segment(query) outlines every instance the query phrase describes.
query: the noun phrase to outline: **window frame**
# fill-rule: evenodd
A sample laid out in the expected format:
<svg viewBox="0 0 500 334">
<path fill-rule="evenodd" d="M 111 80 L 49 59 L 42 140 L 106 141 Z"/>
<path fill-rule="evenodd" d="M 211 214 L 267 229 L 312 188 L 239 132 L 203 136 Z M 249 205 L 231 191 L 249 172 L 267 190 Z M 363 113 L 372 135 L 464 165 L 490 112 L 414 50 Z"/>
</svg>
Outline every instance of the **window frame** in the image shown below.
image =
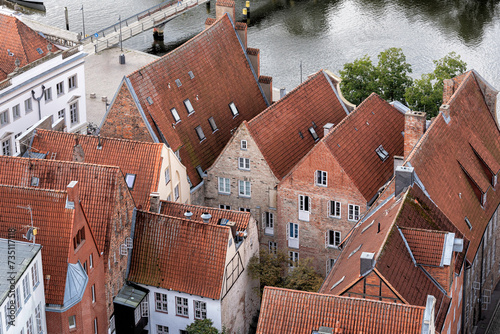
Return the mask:
<svg viewBox="0 0 500 334">
<path fill-rule="evenodd" d="M 27 114 L 33 111 L 32 100 L 31 96 L 30 98 L 24 100 L 25 115 L 26 114 Z"/>
<path fill-rule="evenodd" d="M 52 101 L 52 94 L 51 87 L 49 87 L 44 89 L 44 100 L 46 103 Z"/>
<path fill-rule="evenodd" d="M 340 201 L 330 200 L 328 202 L 328 217 L 332 218 L 341 219 L 342 215 L 342 210 L 341 208 L 342 206 Z M 333 211 L 332 213 L 334 207 L 335 209 L 335 214 L 332 215 Z M 337 212 L 337 204 L 338 206 L 338 215 L 336 214 Z"/>
<path fill-rule="evenodd" d="M 228 105 L 230 109 L 231 113 L 233 116 L 233 118 L 237 117 L 239 115 L 239 111 L 234 102 L 230 102 Z"/>
<path fill-rule="evenodd" d="M 187 112 L 188 116 L 193 114 L 195 111 L 192 105 L 192 104 L 189 99 L 185 99 L 183 102 L 184 105 Z"/>
<path fill-rule="evenodd" d="M 14 121 L 15 121 L 20 118 L 21 118 L 21 111 L 20 104 L 17 104 L 12 107 L 13 122 Z M 17 110 L 17 114 L 16 112 Z"/>
<path fill-rule="evenodd" d="M 9 124 L 10 124 L 9 109 L 3 110 L 5 111 L 0 112 L 0 128 Z"/>
<path fill-rule="evenodd" d="M 248 148 L 248 144 L 247 140 L 241 140 L 240 143 L 240 149 L 243 150 L 247 150 Z"/>
<path fill-rule="evenodd" d="M 348 221 L 353 221 L 355 222 L 359 220 L 360 218 L 360 206 L 358 205 L 352 204 L 348 204 Z M 356 209 L 357 211 L 357 217 L 356 214 Z M 351 210 L 352 211 L 352 215 L 351 212 Z M 352 210 L 351 209 L 352 206 Z"/>
<path fill-rule="evenodd" d="M 208 122 L 212 130 L 212 133 L 216 132 L 217 130 L 218 132 L 218 128 L 215 121 L 213 116 L 212 115 L 209 119 L 208 117 Z"/>
<path fill-rule="evenodd" d="M 229 178 L 219 177 L 218 178 L 218 193 L 221 194 L 230 195 L 231 193 L 231 189 L 230 180 Z"/>
<path fill-rule="evenodd" d="M 56 84 L 56 92 L 57 96 L 59 96 L 63 94 L 64 94 L 64 81 L 62 81 Z"/>
<path fill-rule="evenodd" d="M 155 301 L 155 311 L 168 314 L 168 295 L 160 292 L 155 292 L 155 297 L 154 295 Z"/>
<path fill-rule="evenodd" d="M 268 244 L 268 249 L 270 254 L 277 254 L 277 242 L 275 241 L 269 241 Z"/>
<path fill-rule="evenodd" d="M 1 144 L 2 154 L 5 156 L 11 156 L 12 154 L 11 145 L 11 141 L 9 136 L 8 138 L 2 141 Z"/>
<path fill-rule="evenodd" d="M 333 248 L 337 249 L 341 243 L 342 241 L 341 235 L 341 231 L 335 230 L 328 230 L 327 229 L 325 238 L 326 240 L 326 247 L 329 248 Z"/>
<path fill-rule="evenodd" d="M 239 180 L 238 184 L 239 192 L 238 191 L 239 197 L 250 198 L 251 198 L 251 181 Z"/>
<path fill-rule="evenodd" d="M 58 119 L 66 118 L 65 117 L 65 108 L 64 108 L 58 111 Z"/>
<path fill-rule="evenodd" d="M 71 315 L 73 316 L 69 316 L 68 319 L 69 329 L 73 329 L 76 328 L 77 324 L 76 326 L 76 315 Z M 74 319 L 72 320 L 73 324 L 72 326 L 71 322 L 71 319 Z"/>
<path fill-rule="evenodd" d="M 179 116 L 178 112 L 175 107 L 170 109 L 171 114 L 174 119 L 174 123 L 176 124 L 180 122 L 181 121 L 180 114 Z"/>
<path fill-rule="evenodd" d="M 287 239 L 290 240 L 298 240 L 300 235 L 299 230 L 299 223 L 289 222 L 287 224 Z"/>
<path fill-rule="evenodd" d="M 298 266 L 299 262 L 299 252 L 297 251 L 289 251 L 289 267 L 291 268 L 295 268 Z"/>
<path fill-rule="evenodd" d="M 183 297 L 175 296 L 176 314 L 176 316 L 185 317 L 189 317 L 189 310 L 188 303 L 188 299 Z"/>
<path fill-rule="evenodd" d="M 206 138 L 206 136 L 205 136 L 202 128 L 201 125 L 199 125 L 195 127 L 195 131 L 200 141 L 200 143 L 204 141 Z"/>
<path fill-rule="evenodd" d="M 76 74 L 68 78 L 68 92 L 72 90 L 77 88 L 78 87 L 77 82 L 77 76 Z"/>
<path fill-rule="evenodd" d="M 194 308 L 194 319 L 198 319 L 200 320 L 207 319 L 207 309 L 206 302 L 201 301 L 197 300 L 193 300 Z M 197 312 L 199 312 L 199 316 L 197 316 Z M 204 305 L 204 309 L 203 311 L 203 307 Z"/>
<path fill-rule="evenodd" d="M 250 170 L 250 158 L 239 157 L 238 160 L 238 169 L 248 171 Z"/>
<path fill-rule="evenodd" d="M 328 184 L 327 179 L 328 174 L 327 171 L 317 170 L 315 172 L 315 184 L 316 186 L 327 187 Z"/>
<path fill-rule="evenodd" d="M 69 105 L 70 115 L 70 123 L 72 126 L 78 124 L 79 122 L 79 105 L 77 100 Z"/>
<path fill-rule="evenodd" d="M 136 179 L 136 174 L 126 173 L 125 177 L 125 181 L 127 185 L 128 188 L 132 190 L 134 187 Z M 129 179 L 131 176 L 131 184 L 129 184 Z"/>
</svg>

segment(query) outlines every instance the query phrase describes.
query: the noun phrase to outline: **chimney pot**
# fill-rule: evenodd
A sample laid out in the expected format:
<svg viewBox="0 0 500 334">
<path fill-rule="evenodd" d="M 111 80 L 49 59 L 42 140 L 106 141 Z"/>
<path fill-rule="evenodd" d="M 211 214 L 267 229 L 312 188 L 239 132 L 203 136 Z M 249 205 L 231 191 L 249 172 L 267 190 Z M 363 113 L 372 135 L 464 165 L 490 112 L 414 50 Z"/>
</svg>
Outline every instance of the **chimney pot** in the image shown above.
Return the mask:
<svg viewBox="0 0 500 334">
<path fill-rule="evenodd" d="M 280 88 L 280 99 L 284 97 L 285 95 L 286 97 L 287 91 L 286 93 L 286 88 Z"/>
<path fill-rule="evenodd" d="M 204 223 L 209 223 L 210 218 L 212 217 L 208 212 L 204 212 L 201 216 L 202 219 Z"/>
<path fill-rule="evenodd" d="M 152 192 L 150 195 L 150 212 L 159 213 L 160 205 L 160 194 L 157 192 Z"/>
<path fill-rule="evenodd" d="M 66 208 L 69 209 L 74 209 L 75 207 L 75 202 L 79 202 L 79 190 L 78 181 L 71 181 L 67 186 L 67 195 Z"/>
<path fill-rule="evenodd" d="M 190 220 L 193 215 L 194 214 L 190 211 L 186 211 L 184 214 L 185 218 Z"/>
<path fill-rule="evenodd" d="M 443 114 L 443 117 L 446 123 L 448 124 L 450 120 L 450 106 L 446 104 L 444 104 L 440 106 L 439 112 Z"/>
<path fill-rule="evenodd" d="M 324 136 L 326 136 L 334 127 L 334 123 L 327 123 L 323 126 L 324 128 Z"/>
</svg>

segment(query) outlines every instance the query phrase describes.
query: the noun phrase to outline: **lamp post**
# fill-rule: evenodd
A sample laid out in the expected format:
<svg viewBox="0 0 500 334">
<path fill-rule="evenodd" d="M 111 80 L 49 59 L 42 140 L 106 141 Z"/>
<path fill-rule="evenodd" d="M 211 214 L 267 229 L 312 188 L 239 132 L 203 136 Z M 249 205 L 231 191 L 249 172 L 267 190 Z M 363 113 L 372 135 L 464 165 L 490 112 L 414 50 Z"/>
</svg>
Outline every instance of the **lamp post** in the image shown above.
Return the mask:
<svg viewBox="0 0 500 334">
<path fill-rule="evenodd" d="M 122 35 L 121 20 L 121 15 L 119 15 L 120 31 L 120 48 L 123 53 L 122 42 Z"/>
<path fill-rule="evenodd" d="M 86 37 L 85 30 L 84 16 L 84 12 L 83 3 L 81 9 L 82 13 L 82 17 L 83 33 L 83 38 L 85 38 Z"/>
</svg>

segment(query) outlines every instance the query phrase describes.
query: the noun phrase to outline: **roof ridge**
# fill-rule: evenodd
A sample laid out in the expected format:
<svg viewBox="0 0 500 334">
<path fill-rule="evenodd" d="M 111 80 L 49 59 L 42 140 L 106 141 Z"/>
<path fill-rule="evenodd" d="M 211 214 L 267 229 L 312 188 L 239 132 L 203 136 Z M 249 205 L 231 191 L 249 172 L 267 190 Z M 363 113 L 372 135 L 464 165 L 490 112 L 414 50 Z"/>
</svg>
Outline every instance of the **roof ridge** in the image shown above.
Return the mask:
<svg viewBox="0 0 500 334">
<path fill-rule="evenodd" d="M 446 104 L 446 105 L 450 105 L 451 103 L 458 95 L 457 93 L 461 90 L 464 89 L 465 85 L 464 84 L 469 80 L 470 80 L 471 75 L 473 78 L 473 74 L 472 70 L 468 70 L 470 71 L 467 71 L 465 76 L 459 85 L 457 89 L 456 89 L 448 100 Z"/>
<path fill-rule="evenodd" d="M 409 230 L 423 232 L 429 233 L 444 234 L 451 233 L 446 231 L 440 230 L 433 230 L 420 228 L 412 227 L 407 227 L 399 226 L 397 227 L 401 230 Z"/>
<path fill-rule="evenodd" d="M 160 200 L 160 202 L 165 202 L 170 204 L 167 205 L 187 206 L 199 208 L 206 208 L 209 210 L 214 210 L 220 212 L 231 212 L 236 214 L 247 215 L 251 218 L 251 214 L 249 212 L 245 212 L 236 210 L 231 210 L 221 209 L 213 207 L 208 207 L 200 205 L 190 204 L 184 204 L 170 201 L 164 200 Z"/>
<path fill-rule="evenodd" d="M 172 219 L 180 221 L 181 223 L 185 223 L 200 226 L 208 226 L 216 228 L 214 229 L 230 230 L 229 226 L 224 226 L 212 224 L 208 224 L 200 221 L 179 217 L 162 214 L 149 211 L 141 210 L 138 209 L 137 211 L 140 212 L 153 215 L 159 217 L 169 218 Z"/>
<path fill-rule="evenodd" d="M 35 187 L 19 186 L 14 185 L 0 184 L 0 188 L 11 188 L 16 189 L 29 190 L 39 192 L 48 192 L 55 193 L 63 195 L 63 194 L 67 194 L 67 191 L 65 190 L 59 190 L 44 188 Z"/>
<path fill-rule="evenodd" d="M 67 161 L 52 159 L 41 159 L 26 157 L 19 157 L 9 156 L 8 159 L 15 159 L 31 161 L 35 160 L 36 161 L 44 161 L 41 163 L 54 164 L 72 164 L 86 166 L 102 167 L 103 168 L 119 170 L 121 173 L 121 170 L 119 166 L 97 164 L 84 162 Z M 0 156 L 0 159 L 2 159 L 2 156 Z"/>
</svg>

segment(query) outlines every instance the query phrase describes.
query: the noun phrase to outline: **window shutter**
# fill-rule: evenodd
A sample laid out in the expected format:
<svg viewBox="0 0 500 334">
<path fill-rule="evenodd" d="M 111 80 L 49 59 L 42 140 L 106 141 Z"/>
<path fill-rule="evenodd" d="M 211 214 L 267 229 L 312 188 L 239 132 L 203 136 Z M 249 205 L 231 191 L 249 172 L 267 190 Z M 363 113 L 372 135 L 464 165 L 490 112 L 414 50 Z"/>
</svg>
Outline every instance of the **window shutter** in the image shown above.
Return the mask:
<svg viewBox="0 0 500 334">
<path fill-rule="evenodd" d="M 290 223 L 287 223 L 286 226 L 286 239 L 289 240 L 290 230 Z"/>
</svg>

